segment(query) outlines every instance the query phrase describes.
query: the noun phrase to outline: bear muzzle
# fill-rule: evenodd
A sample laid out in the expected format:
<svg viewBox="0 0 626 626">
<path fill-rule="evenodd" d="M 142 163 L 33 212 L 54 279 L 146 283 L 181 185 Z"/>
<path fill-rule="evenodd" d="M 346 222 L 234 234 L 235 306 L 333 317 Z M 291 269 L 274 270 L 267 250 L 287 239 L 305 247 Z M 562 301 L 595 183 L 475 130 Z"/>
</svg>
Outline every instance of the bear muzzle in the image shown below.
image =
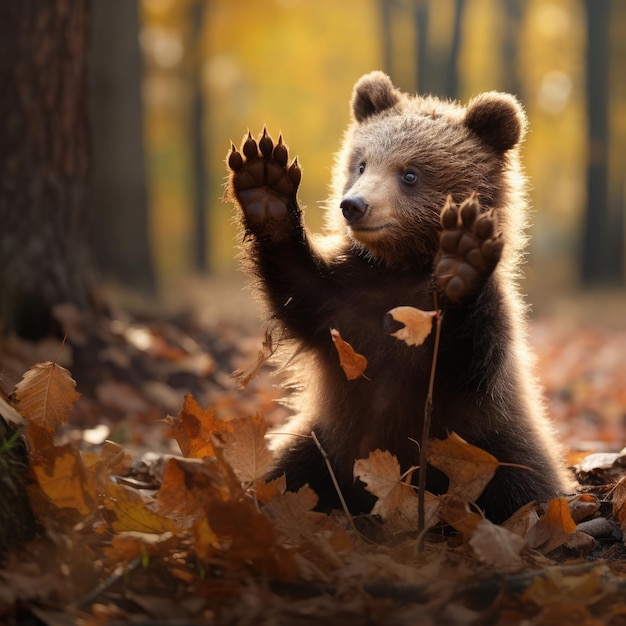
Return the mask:
<svg viewBox="0 0 626 626">
<path fill-rule="evenodd" d="M 340 204 L 344 218 L 350 225 L 362 218 L 365 214 L 367 212 L 368 206 L 359 196 L 346 196 Z"/>
</svg>

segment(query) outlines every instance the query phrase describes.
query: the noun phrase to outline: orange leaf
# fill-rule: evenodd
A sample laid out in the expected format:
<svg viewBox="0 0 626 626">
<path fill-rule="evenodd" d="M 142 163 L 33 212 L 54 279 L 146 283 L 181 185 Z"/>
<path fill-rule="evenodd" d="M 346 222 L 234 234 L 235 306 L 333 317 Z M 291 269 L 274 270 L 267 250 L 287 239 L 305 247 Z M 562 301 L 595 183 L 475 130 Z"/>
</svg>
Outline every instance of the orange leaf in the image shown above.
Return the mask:
<svg viewBox="0 0 626 626">
<path fill-rule="evenodd" d="M 341 366 L 348 380 L 353 380 L 362 376 L 367 366 L 367 359 L 362 355 L 356 353 L 350 344 L 343 340 L 338 330 L 334 329 L 330 329 L 330 333 L 334 344 L 339 356 Z"/>
<path fill-rule="evenodd" d="M 269 482 L 265 482 L 264 480 L 259 480 L 255 482 L 254 491 L 258 500 L 263 503 L 267 503 L 277 496 L 286 492 L 286 476 L 284 474 Z"/>
<path fill-rule="evenodd" d="M 554 498 L 549 501 L 546 512 L 531 529 L 528 536 L 528 542 L 530 547 L 540 550 L 544 554 L 548 553 L 562 545 L 568 540 L 570 535 L 576 530 L 576 525 L 570 513 L 566 498 Z"/>
<path fill-rule="evenodd" d="M 149 503 L 153 500 L 144 498 L 140 492 L 124 485 L 109 483 L 106 490 L 106 494 L 103 504 L 105 508 L 113 513 L 110 525 L 115 532 L 132 531 L 151 534 L 159 534 L 174 531 L 174 525 L 171 520 L 165 518 L 150 508 Z"/>
<path fill-rule="evenodd" d="M 104 547 L 104 553 L 107 559 L 107 563 L 111 566 L 117 565 L 119 563 L 128 563 L 138 556 L 164 553 L 174 542 L 174 535 L 168 531 L 161 534 L 157 534 L 132 531 L 128 531 L 115 536 L 112 538 L 110 547 Z"/>
<path fill-rule="evenodd" d="M 73 404 L 80 396 L 75 390 L 76 384 L 69 371 L 53 362 L 46 362 L 35 365 L 28 370 L 14 389 L 20 413 L 28 421 L 27 436 L 32 453 L 52 445 L 53 435 L 58 425 L 67 421 Z"/>
<path fill-rule="evenodd" d="M 232 430 L 223 433 L 221 438 L 224 445 L 222 451 L 225 460 L 229 463 L 239 480 L 245 483 L 250 483 L 262 478 L 273 464 L 273 453 L 269 450 L 265 436 L 267 428 L 265 421 L 258 416 L 230 420 L 228 424 Z"/>
<path fill-rule="evenodd" d="M 395 321 L 403 325 L 400 329 L 390 334 L 410 346 L 421 346 L 432 330 L 433 321 L 437 314 L 437 311 L 426 311 L 408 306 L 401 306 L 390 310 L 387 314 L 392 317 Z"/>
<path fill-rule="evenodd" d="M 442 471 L 449 477 L 449 483 L 448 494 L 456 496 L 467 501 L 475 502 L 495 473 L 499 465 L 498 460 L 487 452 L 470 444 L 455 433 L 451 433 L 445 440 L 432 439 L 428 441 L 428 447 L 427 452 L 428 462 Z"/>
<path fill-rule="evenodd" d="M 93 509 L 96 502 L 96 497 L 93 478 L 86 470 L 80 451 L 69 445 L 54 448 L 54 456 L 47 460 L 46 466 L 33 462 L 32 469 L 39 487 L 54 505 L 59 508 L 69 508 L 77 510 L 81 515 L 88 515 Z"/>
<path fill-rule="evenodd" d="M 171 426 L 168 436 L 177 441 L 183 455 L 188 458 L 202 458 L 208 456 L 215 456 L 215 451 L 212 439 L 212 435 L 219 435 L 232 429 L 228 422 L 219 418 L 212 409 L 202 409 L 191 395 L 186 395 L 184 401 L 183 408 L 177 417 L 168 416 L 164 421 Z"/>
</svg>

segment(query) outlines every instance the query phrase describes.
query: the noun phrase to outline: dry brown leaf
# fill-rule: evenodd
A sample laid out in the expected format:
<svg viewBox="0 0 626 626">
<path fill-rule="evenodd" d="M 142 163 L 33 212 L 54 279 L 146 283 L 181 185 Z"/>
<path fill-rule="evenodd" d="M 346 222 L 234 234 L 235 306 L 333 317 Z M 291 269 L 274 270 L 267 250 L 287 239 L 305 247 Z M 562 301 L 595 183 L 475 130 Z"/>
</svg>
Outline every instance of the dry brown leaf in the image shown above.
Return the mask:
<svg viewBox="0 0 626 626">
<path fill-rule="evenodd" d="M 421 346 L 432 330 L 433 322 L 437 314 L 436 311 L 424 311 L 420 309 L 408 306 L 400 306 L 390 310 L 387 314 L 391 316 L 395 321 L 403 325 L 403 327 L 389 334 L 394 337 L 405 342 L 408 346 Z"/>
<path fill-rule="evenodd" d="M 206 515 L 203 515 L 195 521 L 193 525 L 194 548 L 196 553 L 201 559 L 206 560 L 215 552 L 215 549 L 219 547 L 219 540 L 211 528 Z"/>
<path fill-rule="evenodd" d="M 449 525 L 461 533 L 467 538 L 473 535 L 478 525 L 484 518 L 478 513 L 471 509 L 467 500 L 454 496 L 445 495 L 441 499 L 441 504 L 439 513 L 441 520 Z"/>
<path fill-rule="evenodd" d="M 486 519 L 482 519 L 477 525 L 468 542 L 476 555 L 481 562 L 498 568 L 502 570 L 519 567 L 522 563 L 520 554 L 526 545 L 525 539 L 503 527 L 494 524 Z"/>
<path fill-rule="evenodd" d="M 571 516 L 566 498 L 554 498 L 549 501 L 546 512 L 532 528 L 528 535 L 527 540 L 530 547 L 538 550 L 544 554 L 548 553 L 564 544 L 576 529 L 576 525 Z"/>
<path fill-rule="evenodd" d="M 23 375 L 22 380 L 14 387 L 14 394 L 17 401 L 20 414 L 30 423 L 34 423 L 42 430 L 53 433 L 59 424 L 66 422 L 69 417 L 73 403 L 81 396 L 75 390 L 76 384 L 69 371 L 56 363 L 50 362 L 35 364 Z"/>
<path fill-rule="evenodd" d="M 611 490 L 612 508 L 612 515 L 619 521 L 620 527 L 623 532 L 626 532 L 626 478 L 621 478 Z"/>
<path fill-rule="evenodd" d="M 266 483 L 264 480 L 257 480 L 254 485 L 254 492 L 258 500 L 263 503 L 267 503 L 277 496 L 286 492 L 286 476 L 284 474 L 273 480 Z"/>
<path fill-rule="evenodd" d="M 445 440 L 432 439 L 428 441 L 427 455 L 428 462 L 445 473 L 449 479 L 448 494 L 458 497 L 467 501 L 475 502 L 482 493 L 493 476 L 499 465 L 498 460 L 487 452 L 470 444 L 455 433 L 451 433 Z"/>
<path fill-rule="evenodd" d="M 239 418 L 228 422 L 229 429 L 221 434 L 221 439 L 223 446 L 222 451 L 224 458 L 232 468 L 239 480 L 245 483 L 251 483 L 263 477 L 273 464 L 273 453 L 269 450 L 265 437 L 267 426 L 264 420 L 258 416 Z"/>
<path fill-rule="evenodd" d="M 155 500 L 145 498 L 138 490 L 122 485 L 108 483 L 106 491 L 106 495 L 103 501 L 103 506 L 113 514 L 107 516 L 111 529 L 116 532 L 132 531 L 153 534 L 160 534 L 174 531 L 175 527 L 171 520 L 167 519 L 152 509 L 148 504 Z"/>
<path fill-rule="evenodd" d="M 418 525 L 418 497 L 410 482 L 410 474 L 402 481 L 398 459 L 388 451 L 375 450 L 369 454 L 368 459 L 359 459 L 355 462 L 353 471 L 355 478 L 360 478 L 365 484 L 367 490 L 378 498 L 372 510 L 373 514 L 379 515 L 395 530 L 416 530 Z M 438 522 L 439 499 L 431 494 L 425 493 L 425 527 L 430 528 Z"/>
<path fill-rule="evenodd" d="M 110 546 L 105 547 L 103 551 L 106 557 L 108 566 L 114 566 L 120 563 L 127 563 L 139 556 L 148 556 L 163 553 L 174 543 L 175 536 L 169 532 L 157 534 L 147 532 L 127 531 L 118 534 L 112 538 Z"/>
<path fill-rule="evenodd" d="M 356 353 L 350 344 L 342 339 L 340 332 L 336 329 L 330 329 L 330 333 L 335 347 L 339 356 L 341 366 L 348 380 L 353 380 L 362 376 L 367 367 L 367 359 L 362 355 Z"/>
<path fill-rule="evenodd" d="M 250 369 L 238 369 L 231 374 L 231 378 L 234 378 L 241 389 L 245 389 L 251 380 L 256 377 L 261 367 L 272 357 L 275 352 L 277 347 L 272 334 L 272 330 L 266 330 L 262 346 L 258 353 L 256 363 Z"/>
<path fill-rule="evenodd" d="M 167 435 L 177 441 L 183 455 L 187 458 L 202 458 L 208 456 L 215 456 L 215 450 L 212 439 L 213 435 L 220 435 L 232 429 L 230 422 L 220 419 L 211 408 L 202 409 L 191 395 L 185 395 L 183 407 L 177 417 L 167 416 L 164 421 L 171 426 Z"/>
<path fill-rule="evenodd" d="M 316 525 L 308 518 L 308 514 L 314 509 L 318 501 L 318 495 L 306 484 L 296 492 L 287 492 L 274 498 L 264 509 L 276 528 L 284 537 L 293 542 L 298 542 L 304 538 L 313 535 L 317 529 Z"/>
</svg>

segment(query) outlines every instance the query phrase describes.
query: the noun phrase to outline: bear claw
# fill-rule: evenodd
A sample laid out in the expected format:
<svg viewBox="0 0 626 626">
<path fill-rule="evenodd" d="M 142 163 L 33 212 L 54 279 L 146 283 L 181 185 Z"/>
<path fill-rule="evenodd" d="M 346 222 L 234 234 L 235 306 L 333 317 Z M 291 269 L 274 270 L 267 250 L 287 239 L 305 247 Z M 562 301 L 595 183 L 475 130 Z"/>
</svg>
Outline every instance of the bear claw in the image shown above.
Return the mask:
<svg viewBox="0 0 626 626">
<path fill-rule="evenodd" d="M 301 171 L 296 157 L 290 165 L 288 149 L 280 135 L 276 144 L 264 127 L 262 135 L 257 142 L 250 133 L 245 137 L 240 150 L 233 145 L 228 156 L 228 165 L 231 170 L 230 186 L 242 209 L 246 225 L 256 230 L 270 224 L 276 225 L 286 221 L 290 214 L 290 207 L 297 212 L 296 193 L 301 180 Z"/>
<path fill-rule="evenodd" d="M 482 213 L 477 194 L 474 193 L 458 207 L 449 196 L 440 217 L 442 227 L 439 249 L 435 262 L 434 274 L 440 290 L 453 302 L 457 302 L 477 291 L 493 270 L 499 261 L 503 247 L 503 241 L 500 236 L 495 234 L 497 223 L 493 213 Z"/>
</svg>

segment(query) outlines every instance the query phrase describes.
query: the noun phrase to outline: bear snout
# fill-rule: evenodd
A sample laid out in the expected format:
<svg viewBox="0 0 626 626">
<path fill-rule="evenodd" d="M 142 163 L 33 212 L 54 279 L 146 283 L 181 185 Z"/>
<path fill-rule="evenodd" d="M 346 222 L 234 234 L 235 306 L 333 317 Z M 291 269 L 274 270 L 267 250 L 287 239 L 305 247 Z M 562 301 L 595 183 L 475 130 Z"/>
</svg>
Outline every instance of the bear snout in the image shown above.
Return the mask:
<svg viewBox="0 0 626 626">
<path fill-rule="evenodd" d="M 347 222 L 351 224 L 359 220 L 366 213 L 368 206 L 359 196 L 349 196 L 344 198 L 340 204 L 344 218 Z"/>
</svg>

